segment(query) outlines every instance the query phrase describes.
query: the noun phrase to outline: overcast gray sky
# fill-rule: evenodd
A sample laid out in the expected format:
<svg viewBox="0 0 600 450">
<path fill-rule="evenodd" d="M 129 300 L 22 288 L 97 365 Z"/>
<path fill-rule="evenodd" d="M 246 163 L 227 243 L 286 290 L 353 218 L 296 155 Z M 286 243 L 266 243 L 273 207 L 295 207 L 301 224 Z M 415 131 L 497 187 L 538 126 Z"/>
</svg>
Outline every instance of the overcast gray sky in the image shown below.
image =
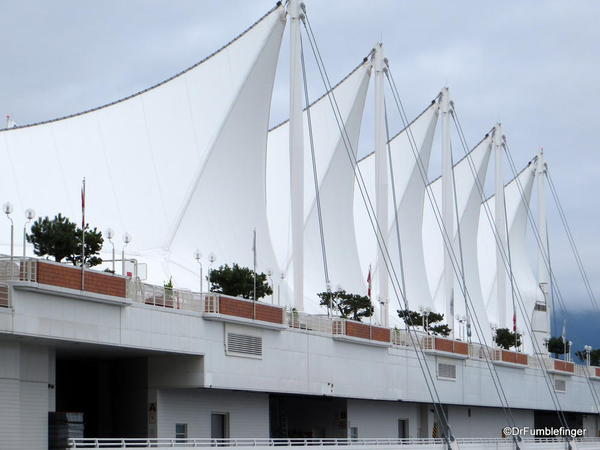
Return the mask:
<svg viewBox="0 0 600 450">
<path fill-rule="evenodd" d="M 469 142 L 473 145 L 497 120 L 503 123 L 517 166 L 522 166 L 542 145 L 596 291 L 600 291 L 600 271 L 598 233 L 600 218 L 598 207 L 600 155 L 597 135 L 600 61 L 600 1 L 532 1 L 514 0 L 499 2 L 466 1 L 334 0 L 306 0 L 308 13 L 333 82 L 351 70 L 378 40 L 382 40 L 409 116 L 418 114 L 445 84 L 449 86 Z M 11 114 L 20 125 L 84 110 L 125 96 L 156 83 L 193 64 L 234 37 L 274 5 L 273 1 L 107 0 L 94 2 L 70 1 L 1 1 L 0 36 L 3 60 L 0 72 L 0 114 Z M 550 205 L 550 232 L 554 267 L 567 302 L 584 308 L 588 304 L 556 215 Z M 272 124 L 286 118 L 287 101 L 286 68 L 286 40 L 274 93 Z M 313 97 L 321 93 L 320 82 L 313 68 L 309 67 L 309 81 Z M 370 147 L 368 110 L 361 140 L 361 153 Z M 457 157 L 463 151 L 456 144 Z"/>
</svg>

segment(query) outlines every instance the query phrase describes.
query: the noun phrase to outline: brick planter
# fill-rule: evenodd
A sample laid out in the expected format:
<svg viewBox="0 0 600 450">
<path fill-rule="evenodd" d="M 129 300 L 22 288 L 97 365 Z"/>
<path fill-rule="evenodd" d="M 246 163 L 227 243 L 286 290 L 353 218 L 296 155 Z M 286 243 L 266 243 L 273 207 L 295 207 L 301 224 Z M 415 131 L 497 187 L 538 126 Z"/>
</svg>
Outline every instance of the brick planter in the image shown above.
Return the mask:
<svg viewBox="0 0 600 450">
<path fill-rule="evenodd" d="M 454 340 L 435 337 L 435 350 L 458 354 L 468 356 L 469 352 L 468 344 L 464 342 L 456 341 Z"/>
<path fill-rule="evenodd" d="M 528 365 L 528 356 L 525 354 L 506 350 L 502 350 L 501 356 L 501 360 L 504 362 L 511 363 L 515 364 Z"/>
<path fill-rule="evenodd" d="M 388 328 L 384 328 L 356 322 L 346 321 L 345 324 L 345 334 L 348 336 L 360 338 L 373 340 L 383 342 L 390 342 L 390 331 Z"/>
<path fill-rule="evenodd" d="M 279 307 L 246 300 L 244 300 L 223 296 L 219 296 L 219 305 L 218 312 L 220 314 L 273 323 L 279 324 L 283 324 L 283 309 Z"/>
<path fill-rule="evenodd" d="M 554 360 L 554 370 L 559 371 L 574 373 L 574 364 L 571 362 L 564 361 L 560 360 Z"/>
<path fill-rule="evenodd" d="M 37 261 L 37 274 L 36 281 L 40 284 L 50 285 L 60 287 L 77 290 L 82 290 L 82 285 L 81 281 L 82 273 L 80 268 L 73 267 L 49 262 Z M 83 291 L 106 295 L 124 298 L 126 297 L 126 279 L 120 276 L 89 270 L 85 270 Z"/>
</svg>

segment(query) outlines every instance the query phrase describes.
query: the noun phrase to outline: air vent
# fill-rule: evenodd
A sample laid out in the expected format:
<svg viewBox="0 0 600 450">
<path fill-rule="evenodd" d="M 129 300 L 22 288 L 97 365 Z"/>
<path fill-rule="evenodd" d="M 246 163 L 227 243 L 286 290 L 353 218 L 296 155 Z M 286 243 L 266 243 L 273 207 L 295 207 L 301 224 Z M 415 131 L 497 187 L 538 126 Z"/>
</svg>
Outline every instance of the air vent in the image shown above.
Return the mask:
<svg viewBox="0 0 600 450">
<path fill-rule="evenodd" d="M 438 363 L 438 377 L 440 378 L 451 379 L 456 379 L 456 366 L 452 364 L 440 363 Z"/>
<path fill-rule="evenodd" d="M 566 392 L 566 380 L 563 378 L 559 378 L 557 376 L 554 380 L 554 385 L 555 391 L 560 392 Z"/>
<path fill-rule="evenodd" d="M 226 354 L 234 356 L 240 356 L 256 358 L 262 358 L 262 337 L 229 332 L 227 334 L 226 350 Z"/>
</svg>

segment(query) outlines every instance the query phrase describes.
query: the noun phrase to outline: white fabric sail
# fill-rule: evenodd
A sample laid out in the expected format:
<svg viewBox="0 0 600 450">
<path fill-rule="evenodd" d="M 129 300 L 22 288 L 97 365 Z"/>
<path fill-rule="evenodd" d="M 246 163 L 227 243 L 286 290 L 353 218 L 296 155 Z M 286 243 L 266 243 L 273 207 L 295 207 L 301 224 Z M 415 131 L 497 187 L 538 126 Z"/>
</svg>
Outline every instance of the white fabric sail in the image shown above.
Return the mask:
<svg viewBox="0 0 600 450">
<path fill-rule="evenodd" d="M 486 135 L 471 151 L 454 165 L 454 173 L 458 213 L 461 236 L 462 252 L 466 288 L 476 314 L 482 325 L 487 331 L 487 312 L 483 300 L 478 273 L 477 232 L 479 224 L 481 201 L 480 185 L 484 187 L 492 145 L 491 136 Z M 445 307 L 442 290 L 444 243 L 440 229 L 429 198 L 424 199 L 423 244 L 429 286 L 433 300 L 433 310 L 443 313 Z M 462 281 L 455 277 L 455 314 L 462 315 L 466 314 L 465 299 L 462 293 Z M 431 189 L 437 205 L 441 209 L 441 177 L 431 183 Z M 455 224 L 453 237 L 457 260 L 460 266 L 460 260 L 458 228 Z M 457 324 L 449 324 L 452 329 Z M 474 175 L 473 170 L 476 174 L 477 182 Z"/>
<path fill-rule="evenodd" d="M 333 283 L 358 285 L 360 279 L 352 219 L 352 204 L 353 172 L 328 96 L 324 95 L 310 106 L 311 118 L 324 229 L 325 244 L 330 262 L 329 267 Z M 267 177 L 266 190 L 269 225 L 279 267 L 288 274 L 293 272 L 292 259 L 289 178 L 288 123 L 284 122 L 269 132 L 267 150 Z M 305 215 L 305 312 L 319 311 L 316 293 L 326 290 L 323 268 L 310 145 L 306 110 L 303 115 L 305 135 L 304 187 Z M 356 151 L 370 75 L 370 62 L 364 61 L 333 89 L 352 150 Z M 283 286 L 282 297 L 294 287 L 291 276 L 282 281 L 277 283 Z M 340 221 L 346 224 L 344 231 L 339 229 Z"/>
<path fill-rule="evenodd" d="M 541 292 L 535 278 L 529 257 L 527 253 L 528 249 L 526 238 L 528 209 L 535 177 L 535 169 L 536 165 L 534 160 L 510 182 L 505 187 L 505 195 L 507 222 L 512 264 L 512 269 L 518 290 L 524 302 L 525 310 L 529 316 L 529 321 L 536 300 L 542 299 Z M 489 322 L 493 324 L 499 323 L 496 293 L 496 261 L 495 257 L 496 241 L 485 210 L 482 205 L 480 216 L 481 225 L 479 229 L 478 238 L 479 270 L 482 289 L 487 308 Z M 507 275 L 507 302 L 505 323 L 512 324 L 513 313 L 510 277 Z M 523 328 L 523 316 L 517 303 L 516 309 L 517 327 Z M 494 200 L 493 196 L 486 201 L 490 216 L 494 218 Z"/>
<path fill-rule="evenodd" d="M 201 62 L 166 81 L 130 97 L 87 112 L 43 123 L 0 131 L 0 159 L 11 162 L 0 183 L 3 198 L 11 199 L 17 212 L 31 206 L 41 215 L 53 215 L 60 212 L 78 222 L 81 213 L 79 195 L 81 179 L 86 176 L 87 188 L 86 219 L 101 230 L 112 227 L 120 234 L 129 230 L 133 236 L 129 254 L 153 256 L 162 261 L 172 260 L 192 269 L 173 276 L 176 285 L 187 282 L 181 278 L 190 277 L 198 282 L 193 254 L 196 245 L 206 253 L 214 250 L 220 261 L 247 263 L 252 260 L 250 248 L 252 228 L 257 227 L 259 245 L 265 256 L 272 253 L 266 232 L 264 206 L 255 210 L 255 205 L 264 205 L 264 154 L 272 87 L 285 20 L 285 9 L 279 5 L 230 43 Z M 163 279 L 170 271 L 164 264 L 152 278 Z M 217 222 L 221 233 L 214 233 Z"/>
<path fill-rule="evenodd" d="M 430 296 L 428 289 L 421 241 L 422 229 L 423 202 L 425 187 L 411 144 L 411 139 L 416 145 L 416 149 L 425 172 L 428 166 L 439 110 L 439 104 L 436 100 L 403 130 L 391 139 L 389 143 L 396 190 L 397 205 L 393 204 L 391 176 L 388 184 L 390 188 L 389 199 L 390 223 L 386 224 L 386 230 L 388 234 L 388 248 L 396 274 L 400 277 L 400 262 L 397 242 L 394 210 L 398 212 L 401 247 L 403 256 L 407 299 L 427 303 Z M 365 280 L 370 266 L 373 279 L 378 269 L 375 265 L 377 250 L 377 241 L 362 198 L 357 187 L 355 187 L 354 204 L 357 241 L 363 276 Z M 371 202 L 374 202 L 375 186 L 374 154 L 370 154 L 361 160 L 359 164 Z M 390 319 L 395 319 L 395 311 L 399 308 L 394 295 L 390 297 Z M 378 297 L 375 285 L 371 296 L 375 304 Z"/>
</svg>

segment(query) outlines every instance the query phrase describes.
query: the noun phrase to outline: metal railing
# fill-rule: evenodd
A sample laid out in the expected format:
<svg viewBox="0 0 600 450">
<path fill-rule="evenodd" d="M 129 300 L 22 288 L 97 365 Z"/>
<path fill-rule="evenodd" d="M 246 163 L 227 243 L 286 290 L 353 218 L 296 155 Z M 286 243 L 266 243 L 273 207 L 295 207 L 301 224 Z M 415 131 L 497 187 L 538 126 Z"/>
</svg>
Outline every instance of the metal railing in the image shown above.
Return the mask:
<svg viewBox="0 0 600 450">
<path fill-rule="evenodd" d="M 369 447 L 404 447 L 411 446 L 426 449 L 446 449 L 444 440 L 440 438 L 415 438 L 363 439 L 334 438 L 290 439 L 281 438 L 269 439 L 212 439 L 200 438 L 196 439 L 168 438 L 156 438 L 146 439 L 140 438 L 118 439 L 104 438 L 100 439 L 86 438 L 69 439 L 69 448 L 194 448 L 217 447 L 326 447 L 326 446 L 362 448 Z M 460 447 L 465 446 L 475 449 L 511 449 L 515 446 L 510 438 L 458 438 L 455 442 Z M 527 444 L 527 448 L 538 448 L 547 450 L 550 444 L 564 444 L 564 438 L 526 438 L 522 440 Z M 600 438 L 577 438 L 575 442 L 589 444 L 584 447 L 600 449 Z M 550 448 L 560 448 L 554 446 Z"/>
<path fill-rule="evenodd" d="M 332 318 L 324 315 L 313 315 L 296 311 L 295 309 L 290 311 L 285 311 L 287 324 L 291 328 L 332 334 Z"/>
<path fill-rule="evenodd" d="M 37 259 L 20 257 L 12 257 L 4 255 L 0 255 L 0 281 L 22 281 L 37 282 Z"/>
<path fill-rule="evenodd" d="M 208 294 L 204 296 L 204 310 L 202 310 L 206 313 L 219 313 L 219 295 L 209 294 Z"/>
<path fill-rule="evenodd" d="M 188 290 L 172 288 L 144 283 L 138 280 L 127 280 L 127 294 L 128 298 L 137 303 L 181 310 L 187 310 L 197 312 L 204 312 L 202 295 Z"/>
</svg>

